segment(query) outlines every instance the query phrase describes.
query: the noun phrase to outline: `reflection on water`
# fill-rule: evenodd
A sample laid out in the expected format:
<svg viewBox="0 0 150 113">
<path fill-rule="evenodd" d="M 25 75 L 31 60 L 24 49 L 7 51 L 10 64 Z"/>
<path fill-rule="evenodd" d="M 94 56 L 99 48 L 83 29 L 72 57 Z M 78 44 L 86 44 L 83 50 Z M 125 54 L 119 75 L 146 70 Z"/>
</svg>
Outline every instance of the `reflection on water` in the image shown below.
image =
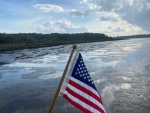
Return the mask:
<svg viewBox="0 0 150 113">
<path fill-rule="evenodd" d="M 131 84 L 127 83 L 123 83 L 121 86 L 122 89 L 127 89 L 131 88 Z"/>
<path fill-rule="evenodd" d="M 104 102 L 104 99 L 103 98 L 105 98 L 105 105 L 106 105 L 106 107 L 109 107 L 115 99 L 114 93 L 115 91 L 119 90 L 119 87 L 115 85 L 110 85 L 110 86 L 107 86 L 102 90 L 102 93 L 101 95 Z M 106 98 L 105 97 L 106 97 Z"/>
<path fill-rule="evenodd" d="M 82 54 L 86 65 L 96 85 L 96 86 L 102 97 L 105 108 L 107 113 L 124 113 L 128 112 L 137 113 L 146 113 L 150 111 L 149 107 L 150 79 L 149 75 L 150 71 L 150 39 L 146 39 L 136 39 L 107 42 L 100 42 L 92 43 L 78 44 L 78 49 Z M 50 102 L 52 98 L 64 69 L 73 45 L 67 45 L 65 46 L 50 47 L 35 49 L 28 49 L 10 52 L 5 53 L 0 55 L 0 62 L 8 63 L 0 66 L 0 100 L 4 100 L 0 105 L 0 112 L 5 111 L 5 113 L 11 113 L 5 109 L 11 109 L 12 104 L 16 103 L 17 107 L 14 106 L 14 109 L 10 112 L 21 111 L 23 113 L 24 105 L 17 104 L 22 101 L 23 103 L 27 101 L 32 103 L 25 109 L 28 111 L 35 111 L 43 110 L 48 110 Z M 64 103 L 67 103 L 65 107 L 69 109 L 68 113 L 72 112 L 73 113 L 80 112 L 62 99 L 59 98 L 54 112 L 58 113 L 58 108 L 61 112 L 64 108 Z M 31 102 L 31 97 L 34 98 L 35 103 L 33 101 Z M 36 106 L 33 106 L 36 103 Z"/>
</svg>

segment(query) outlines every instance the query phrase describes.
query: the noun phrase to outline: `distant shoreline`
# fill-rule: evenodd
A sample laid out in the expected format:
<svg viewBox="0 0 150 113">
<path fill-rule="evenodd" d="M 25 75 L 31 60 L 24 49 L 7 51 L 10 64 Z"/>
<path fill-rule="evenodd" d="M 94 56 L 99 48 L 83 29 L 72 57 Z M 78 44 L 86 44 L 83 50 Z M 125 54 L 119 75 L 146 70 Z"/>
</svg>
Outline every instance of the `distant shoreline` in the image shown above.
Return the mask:
<svg viewBox="0 0 150 113">
<path fill-rule="evenodd" d="M 141 38 L 150 38 L 150 34 L 142 34 L 138 35 L 132 35 L 126 36 L 122 36 L 112 37 L 115 39 L 122 39 L 120 40 L 124 39 L 122 40 L 128 39 Z"/>
<path fill-rule="evenodd" d="M 95 33 L 86 33 L 68 34 L 60 34 L 56 33 L 48 34 L 44 34 L 28 33 L 10 34 L 0 33 L 0 53 L 2 52 L 14 50 L 28 49 L 33 48 L 47 47 L 63 45 L 70 44 L 84 43 L 97 42 L 106 41 L 110 41 L 117 40 L 107 36 L 105 34 Z"/>
<path fill-rule="evenodd" d="M 70 44 L 87 43 L 96 42 L 109 41 L 122 40 L 138 38 L 150 38 L 150 34 L 145 34 L 135 35 L 125 36 L 109 37 L 104 34 L 98 33 L 79 33 L 71 34 L 63 33 L 65 34 L 55 33 L 47 34 L 29 33 L 22 33 L 14 34 L 0 33 L 0 53 L 7 51 L 17 50 L 28 49 L 34 48 L 47 47 L 63 45 Z"/>
<path fill-rule="evenodd" d="M 102 41 L 92 41 L 88 42 L 83 42 L 69 43 L 56 43 L 44 45 L 44 44 L 37 43 L 35 44 L 36 43 L 31 44 L 33 43 L 29 44 L 19 44 L 18 45 L 16 44 L 17 45 L 13 44 L 15 45 L 11 44 L 6 45 L 8 44 L 2 45 L 0 45 L 0 53 L 8 51 L 16 50 L 31 49 L 45 47 L 60 46 L 60 45 L 75 44 L 87 43 L 98 42 L 104 42 Z M 113 40 L 106 40 L 109 41 L 115 41 Z M 116 39 L 114 40 L 118 40 L 120 39 Z"/>
</svg>

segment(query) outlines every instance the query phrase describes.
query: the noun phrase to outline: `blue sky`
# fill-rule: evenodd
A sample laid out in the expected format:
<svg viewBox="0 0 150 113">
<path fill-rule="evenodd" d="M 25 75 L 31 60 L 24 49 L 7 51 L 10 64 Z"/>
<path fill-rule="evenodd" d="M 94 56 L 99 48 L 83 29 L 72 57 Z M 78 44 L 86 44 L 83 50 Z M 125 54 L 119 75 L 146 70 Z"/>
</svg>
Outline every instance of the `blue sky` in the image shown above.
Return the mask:
<svg viewBox="0 0 150 113">
<path fill-rule="evenodd" d="M 6 0 L 0 0 L 0 33 L 57 33 L 81 33 L 88 32 L 99 33 L 103 33 L 109 36 L 131 35 L 140 34 L 150 33 L 150 0 L 62 0 Z"/>
</svg>

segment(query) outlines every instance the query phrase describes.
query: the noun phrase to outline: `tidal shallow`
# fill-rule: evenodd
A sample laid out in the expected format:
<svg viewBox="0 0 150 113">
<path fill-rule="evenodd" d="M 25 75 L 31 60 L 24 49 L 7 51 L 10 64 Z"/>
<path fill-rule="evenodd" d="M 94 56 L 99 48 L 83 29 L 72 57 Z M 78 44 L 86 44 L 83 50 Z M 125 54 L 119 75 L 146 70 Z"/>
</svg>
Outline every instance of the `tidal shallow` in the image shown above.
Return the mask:
<svg viewBox="0 0 150 113">
<path fill-rule="evenodd" d="M 145 38 L 143 39 L 135 39 L 105 42 L 88 43 L 84 44 L 78 44 L 78 51 L 80 51 L 84 59 L 86 65 L 93 79 L 98 90 L 102 97 L 105 108 L 107 113 L 146 113 L 150 112 L 150 47 L 150 38 Z M 72 49 L 72 45 L 65 45 L 61 46 L 53 47 L 48 47 L 36 49 L 29 49 L 6 52 L 0 55 L 0 62 L 4 62 L 0 66 L 0 113 L 46 113 L 48 110 L 52 99 L 64 69 L 70 53 Z M 81 113 L 79 110 L 72 106 L 65 100 L 59 96 L 54 111 L 56 113 L 63 113 L 61 112 L 70 113 Z"/>
</svg>

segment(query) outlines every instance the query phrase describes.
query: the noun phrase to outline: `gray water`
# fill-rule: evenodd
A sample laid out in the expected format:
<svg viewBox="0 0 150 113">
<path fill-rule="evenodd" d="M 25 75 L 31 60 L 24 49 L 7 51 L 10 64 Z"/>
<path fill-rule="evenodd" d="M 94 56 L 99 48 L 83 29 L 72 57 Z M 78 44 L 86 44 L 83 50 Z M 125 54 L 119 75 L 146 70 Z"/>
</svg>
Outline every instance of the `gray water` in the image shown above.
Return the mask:
<svg viewBox="0 0 150 113">
<path fill-rule="evenodd" d="M 143 39 L 135 39 L 115 41 L 101 42 L 81 44 L 77 44 L 79 53 L 80 51 L 87 67 L 101 96 L 107 113 L 150 113 L 150 38 L 145 38 Z M 69 56 L 72 49 L 72 45 L 62 45 L 64 46 L 48 47 L 41 48 L 35 49 L 31 49 L 19 50 L 7 52 L 0 54 L 0 62 L 4 62 L 4 65 L 0 65 L 0 113 L 44 113 L 48 112 L 49 107 L 55 91 L 57 87 L 59 81 L 64 69 Z M 82 112 L 71 105 L 64 99 L 61 97 L 59 97 L 56 104 L 54 111 L 56 113 L 80 113 Z"/>
</svg>

